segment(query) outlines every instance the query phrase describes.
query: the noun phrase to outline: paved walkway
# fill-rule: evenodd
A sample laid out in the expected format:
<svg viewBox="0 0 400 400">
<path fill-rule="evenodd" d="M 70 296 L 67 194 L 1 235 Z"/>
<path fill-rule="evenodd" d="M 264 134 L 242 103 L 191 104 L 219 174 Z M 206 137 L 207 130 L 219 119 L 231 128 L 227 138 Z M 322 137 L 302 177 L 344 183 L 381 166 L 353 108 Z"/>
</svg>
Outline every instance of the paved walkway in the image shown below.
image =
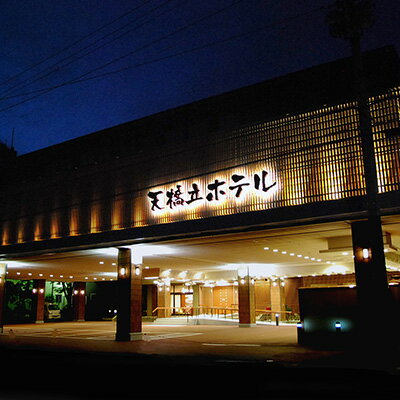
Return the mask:
<svg viewBox="0 0 400 400">
<path fill-rule="evenodd" d="M 297 345 L 297 339 L 296 326 L 278 326 L 268 325 L 245 328 L 234 326 L 212 325 L 157 325 L 150 323 L 143 323 L 143 340 L 128 342 L 118 342 L 114 341 L 115 331 L 115 323 L 110 321 L 102 322 L 64 322 L 39 324 L 9 325 L 5 326 L 3 335 L 0 335 L 0 345 L 63 350 L 76 350 L 89 352 L 94 351 L 98 352 L 152 354 L 175 356 L 205 356 L 226 357 L 237 360 L 253 360 L 294 364 L 332 356 L 341 352 L 312 350 Z"/>
</svg>

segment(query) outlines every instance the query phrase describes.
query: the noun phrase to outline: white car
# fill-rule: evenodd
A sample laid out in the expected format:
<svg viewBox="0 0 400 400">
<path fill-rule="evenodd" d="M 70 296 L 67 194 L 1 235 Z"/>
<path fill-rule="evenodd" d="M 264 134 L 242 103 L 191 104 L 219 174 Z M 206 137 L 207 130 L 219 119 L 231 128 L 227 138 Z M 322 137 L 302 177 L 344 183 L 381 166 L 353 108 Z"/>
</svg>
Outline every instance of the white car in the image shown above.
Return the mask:
<svg viewBox="0 0 400 400">
<path fill-rule="evenodd" d="M 45 320 L 53 320 L 60 319 L 61 317 L 61 311 L 58 305 L 57 304 L 49 303 L 45 303 L 45 313 L 44 311 Z"/>
</svg>

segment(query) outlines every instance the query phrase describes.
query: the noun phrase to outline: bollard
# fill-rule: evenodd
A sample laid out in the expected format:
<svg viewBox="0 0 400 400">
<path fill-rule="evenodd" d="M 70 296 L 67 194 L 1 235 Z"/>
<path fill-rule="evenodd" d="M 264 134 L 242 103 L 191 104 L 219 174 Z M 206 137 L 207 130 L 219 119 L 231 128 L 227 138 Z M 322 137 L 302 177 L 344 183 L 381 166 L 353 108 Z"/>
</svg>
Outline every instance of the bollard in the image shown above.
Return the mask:
<svg viewBox="0 0 400 400">
<path fill-rule="evenodd" d="M 340 333 L 341 331 L 341 325 L 340 321 L 336 321 L 335 324 L 335 328 L 337 333 Z"/>
<path fill-rule="evenodd" d="M 9 331 L 9 336 L 10 340 L 14 341 L 16 338 L 16 336 L 13 330 L 11 328 Z"/>
<path fill-rule="evenodd" d="M 279 313 L 275 314 L 275 318 L 276 326 L 279 326 L 279 314 L 277 314 Z"/>
</svg>

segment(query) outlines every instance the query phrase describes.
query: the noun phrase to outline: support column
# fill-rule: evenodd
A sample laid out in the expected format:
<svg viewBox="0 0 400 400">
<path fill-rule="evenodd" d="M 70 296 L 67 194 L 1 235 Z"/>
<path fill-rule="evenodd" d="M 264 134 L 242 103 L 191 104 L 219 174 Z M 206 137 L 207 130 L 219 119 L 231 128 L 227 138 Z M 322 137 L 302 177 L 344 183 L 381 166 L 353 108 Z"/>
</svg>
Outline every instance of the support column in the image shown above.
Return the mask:
<svg viewBox="0 0 400 400">
<path fill-rule="evenodd" d="M 159 308 L 157 315 L 158 318 L 163 318 L 170 317 L 171 315 L 171 308 L 170 310 L 171 302 L 171 297 L 170 293 L 169 286 L 163 285 L 159 285 L 157 291 L 157 305 Z"/>
<path fill-rule="evenodd" d="M 138 264 L 132 266 L 131 257 L 131 250 L 128 248 L 118 248 L 118 308 L 116 334 L 116 340 L 121 341 L 140 340 L 142 337 L 142 280 L 141 266 Z"/>
<path fill-rule="evenodd" d="M 154 285 L 147 285 L 146 290 L 147 288 L 147 306 L 146 304 L 147 316 L 149 316 L 149 317 L 153 316 L 153 311 L 157 306 L 157 287 Z"/>
<path fill-rule="evenodd" d="M 383 342 L 390 342 L 389 336 L 395 333 L 391 325 L 393 318 L 392 304 L 388 285 L 382 239 L 382 231 L 380 218 L 367 220 L 352 222 L 352 234 L 355 274 L 357 291 L 358 309 L 358 326 L 360 339 L 364 339 L 368 342 L 372 337 L 376 343 L 380 337 Z M 382 320 L 382 324 L 377 322 Z"/>
<path fill-rule="evenodd" d="M 238 297 L 239 307 L 239 327 L 249 327 L 255 324 L 255 301 L 254 280 L 250 277 L 247 269 L 246 273 L 242 272 L 239 273 Z"/>
<path fill-rule="evenodd" d="M 86 289 L 86 283 L 84 282 L 74 282 L 73 285 L 73 320 L 78 322 L 82 322 L 85 321 L 85 317 Z"/>
<path fill-rule="evenodd" d="M 33 290 L 32 290 L 34 297 L 34 309 L 36 309 L 36 312 L 35 323 L 44 323 L 44 314 L 45 292 L 45 279 L 36 279 L 38 280 L 33 280 Z"/>
<path fill-rule="evenodd" d="M 198 284 L 194 284 L 192 287 L 193 293 L 193 316 L 198 316 L 200 313 L 200 289 Z"/>
<path fill-rule="evenodd" d="M 284 289 L 281 284 L 281 279 L 277 279 L 271 282 L 270 290 L 271 298 L 271 312 L 272 310 L 271 320 L 273 321 L 276 319 L 275 314 L 279 314 L 278 319 L 282 321 L 286 320 L 286 316 L 284 312 L 285 310 L 285 296 Z"/>
<path fill-rule="evenodd" d="M 4 312 L 5 294 L 6 272 L 6 264 L 0 263 L 0 333 L 3 333 L 4 316 Z"/>
</svg>

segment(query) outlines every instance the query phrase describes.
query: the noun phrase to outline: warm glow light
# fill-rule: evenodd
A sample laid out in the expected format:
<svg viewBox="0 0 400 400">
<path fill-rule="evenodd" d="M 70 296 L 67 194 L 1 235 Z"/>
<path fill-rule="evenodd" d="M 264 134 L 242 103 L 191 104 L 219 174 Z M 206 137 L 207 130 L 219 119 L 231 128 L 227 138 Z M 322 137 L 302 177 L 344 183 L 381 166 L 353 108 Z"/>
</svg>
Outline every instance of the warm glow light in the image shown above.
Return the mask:
<svg viewBox="0 0 400 400">
<path fill-rule="evenodd" d="M 367 248 L 363 248 L 362 251 L 362 255 L 364 259 L 368 259 L 369 257 L 369 249 Z"/>
</svg>

